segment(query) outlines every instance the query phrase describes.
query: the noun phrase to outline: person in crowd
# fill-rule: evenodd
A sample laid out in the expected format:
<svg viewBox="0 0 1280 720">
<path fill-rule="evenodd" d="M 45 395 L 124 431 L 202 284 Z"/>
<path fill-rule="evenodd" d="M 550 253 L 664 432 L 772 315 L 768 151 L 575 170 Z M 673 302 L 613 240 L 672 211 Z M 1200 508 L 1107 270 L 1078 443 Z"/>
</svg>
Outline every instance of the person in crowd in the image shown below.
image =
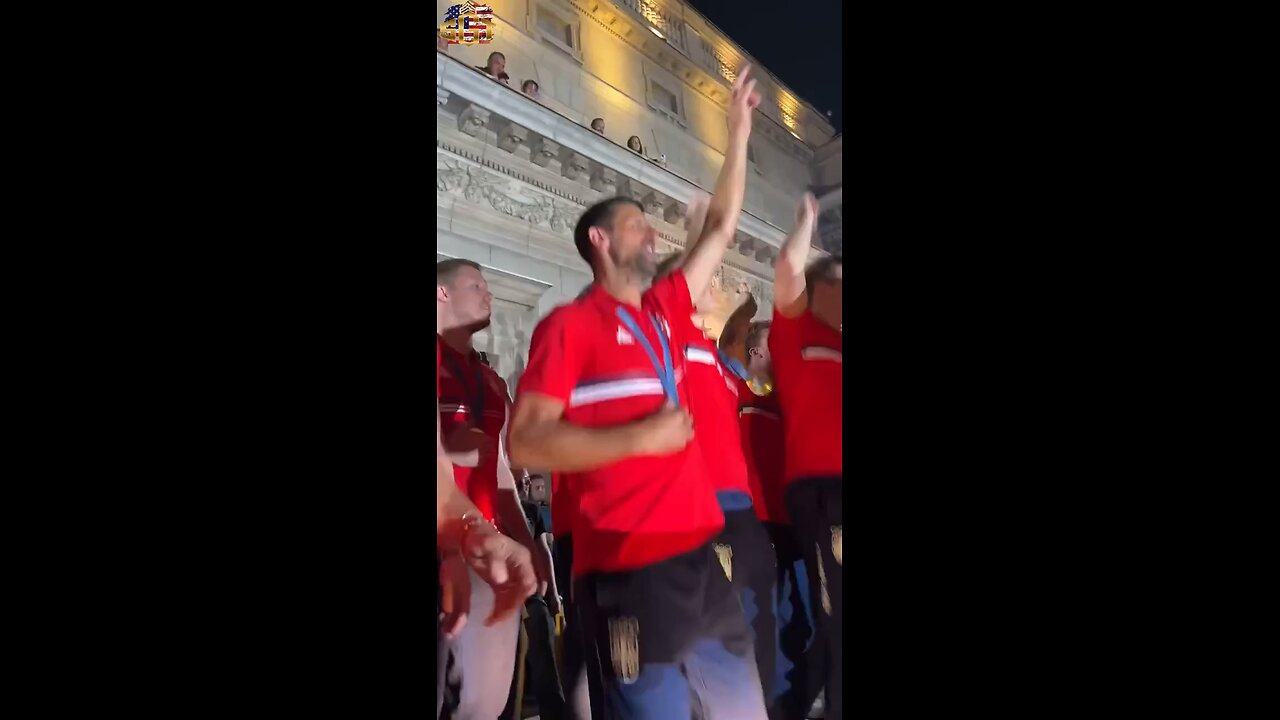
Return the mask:
<svg viewBox="0 0 1280 720">
<path fill-rule="evenodd" d="M 824 257 L 806 269 L 816 223 L 817 203 L 813 195 L 806 192 L 797 211 L 795 227 L 781 249 L 775 267 L 774 310 L 767 341 L 785 432 L 784 472 L 786 504 L 806 566 L 818 631 L 825 684 L 825 700 L 828 717 L 842 717 L 842 421 L 842 263 L 839 255 Z"/>
<path fill-rule="evenodd" d="M 545 598 L 534 593 L 525 603 L 523 625 L 527 648 L 523 656 L 517 656 L 517 662 L 523 659 L 527 689 L 531 688 L 537 703 L 538 715 L 544 720 L 564 720 L 566 716 L 565 700 L 555 657 L 555 627 L 554 616 L 560 612 L 559 598 L 552 591 Z M 521 507 L 535 539 L 549 549 L 548 541 L 552 537 L 532 491 L 533 479 L 525 470 L 519 483 Z M 516 715 L 518 682 L 513 682 L 508 699 L 508 703 L 498 720 L 520 720 Z M 545 503 L 545 480 L 541 480 L 542 499 Z M 518 677 L 521 668 L 517 665 L 515 671 Z"/>
<path fill-rule="evenodd" d="M 550 480 L 550 527 L 553 537 L 551 544 L 558 587 L 563 588 L 562 603 L 563 626 L 561 641 L 561 675 L 566 703 L 566 717 L 570 720 L 591 720 L 590 693 L 584 632 L 575 605 L 572 589 L 571 570 L 573 563 L 572 514 L 576 505 L 564 473 L 552 472 Z"/>
<path fill-rule="evenodd" d="M 538 84 L 535 80 L 527 79 L 521 84 L 521 90 L 523 93 L 536 100 L 540 100 L 540 89 Z"/>
<path fill-rule="evenodd" d="M 731 358 L 726 364 L 738 362 L 744 367 L 746 380 L 738 383 L 739 427 L 756 511 L 775 549 L 777 566 L 774 598 L 778 621 L 777 648 L 772 694 L 767 697 L 771 717 L 780 720 L 800 720 L 806 717 L 818 694 L 823 678 L 814 656 L 810 651 L 816 627 L 812 611 L 807 571 L 785 502 L 784 461 L 784 431 L 768 346 L 769 322 L 749 322 L 758 308 L 751 296 L 730 318 L 720 339 L 721 351 Z"/>
<path fill-rule="evenodd" d="M 603 118 L 597 117 L 592 120 L 590 126 L 592 130 L 603 136 L 605 133 L 605 123 Z"/>
<path fill-rule="evenodd" d="M 483 364 L 471 345 L 474 333 L 489 326 L 492 295 L 477 263 L 456 258 L 437 263 L 437 301 L 440 357 L 439 412 L 444 448 L 450 458 L 456 483 L 465 490 L 484 521 L 493 522 L 530 552 L 539 594 L 544 594 L 553 574 L 546 546 L 535 541 L 524 518 L 502 440 L 509 400 L 505 384 L 494 371 Z M 518 618 L 514 616 L 504 622 L 491 624 L 467 623 L 449 644 L 451 660 L 448 683 L 459 688 L 454 720 L 495 719 L 502 710 L 510 685 L 518 632 Z M 495 600 L 485 584 L 471 582 L 471 610 L 484 612 Z"/>
<path fill-rule="evenodd" d="M 627 142 L 627 147 L 634 152 L 644 157 L 644 149 L 639 137 L 632 135 Z"/>
<path fill-rule="evenodd" d="M 742 365 L 728 360 L 691 317 L 676 321 L 685 325 L 685 374 L 696 433 L 695 441 L 700 447 L 706 469 L 725 519 L 724 528 L 715 540 L 714 548 L 725 575 L 740 596 L 746 622 L 751 628 L 759 677 L 765 699 L 771 697 L 776 653 L 776 622 L 774 608 L 775 562 L 770 540 L 753 509 L 753 501 L 738 419 L 739 386 L 746 372 Z M 706 206 L 698 197 L 689 203 L 687 248 L 691 254 L 699 243 Z M 660 280 L 680 268 L 685 257 L 684 253 L 675 253 L 659 265 L 656 276 Z M 713 288 L 709 284 L 694 305 L 695 310 L 704 313 L 714 308 Z M 730 321 L 741 322 L 742 313 L 736 313 Z"/>
<path fill-rule="evenodd" d="M 476 66 L 477 69 L 496 79 L 505 72 L 505 67 L 506 59 L 503 53 L 495 51 L 489 55 L 485 66 Z"/>
<path fill-rule="evenodd" d="M 601 692 L 591 692 L 593 717 L 637 717 L 690 720 L 695 714 L 706 720 L 764 720 L 766 713 L 748 628 L 737 596 L 713 545 L 725 524 L 700 443 L 694 441 L 686 348 L 694 300 L 704 293 L 735 232 L 745 189 L 746 146 L 758 97 L 748 67 L 734 80 L 728 112 L 729 144 L 700 239 L 679 270 L 646 288 L 656 271 L 655 234 L 639 202 L 617 196 L 588 207 L 574 228 L 575 245 L 593 272 L 594 284 L 585 298 L 554 309 L 536 328 L 512 418 L 510 440 L 514 463 L 564 473 L 574 496 L 572 593 Z"/>
<path fill-rule="evenodd" d="M 437 631 L 437 718 L 441 713 L 444 697 L 447 640 L 456 639 L 466 622 L 470 607 L 472 573 L 490 586 L 493 595 L 492 612 L 483 621 L 490 624 L 501 623 L 511 616 L 536 588 L 536 577 L 528 550 L 496 531 L 455 483 L 451 461 L 443 447 L 438 409 L 441 348 L 437 338 L 437 549 L 437 573 L 440 579 Z"/>
<path fill-rule="evenodd" d="M 497 79 L 504 84 L 509 86 L 509 75 L 505 72 L 501 72 L 497 75 Z"/>
<path fill-rule="evenodd" d="M 449 44 L 447 40 L 441 36 L 439 29 L 437 27 L 436 34 L 437 50 L 443 52 L 448 52 L 448 48 Z"/>
</svg>

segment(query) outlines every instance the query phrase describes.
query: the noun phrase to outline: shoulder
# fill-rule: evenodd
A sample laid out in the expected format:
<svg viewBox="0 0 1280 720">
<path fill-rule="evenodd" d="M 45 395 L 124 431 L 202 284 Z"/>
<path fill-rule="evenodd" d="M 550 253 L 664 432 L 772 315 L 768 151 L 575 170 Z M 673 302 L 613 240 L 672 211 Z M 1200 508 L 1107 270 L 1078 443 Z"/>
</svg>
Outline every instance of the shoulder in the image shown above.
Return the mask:
<svg viewBox="0 0 1280 720">
<path fill-rule="evenodd" d="M 691 304 L 688 286 L 683 269 L 679 269 L 657 281 L 645 292 L 645 298 L 656 305 L 665 312 L 678 313 Z"/>
</svg>

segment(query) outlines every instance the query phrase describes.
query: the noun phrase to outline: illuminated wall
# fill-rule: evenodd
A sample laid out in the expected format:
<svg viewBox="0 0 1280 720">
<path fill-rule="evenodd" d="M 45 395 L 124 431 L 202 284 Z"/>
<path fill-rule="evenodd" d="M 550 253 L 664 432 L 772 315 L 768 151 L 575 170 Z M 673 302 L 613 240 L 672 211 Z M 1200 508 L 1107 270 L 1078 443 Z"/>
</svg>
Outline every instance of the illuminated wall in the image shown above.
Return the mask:
<svg viewBox="0 0 1280 720">
<path fill-rule="evenodd" d="M 496 26 L 494 42 L 487 45 L 449 47 L 449 54 L 472 65 L 483 65 L 491 50 L 505 53 L 512 87 L 518 89 L 525 78 L 538 81 L 545 105 L 585 126 L 593 117 L 605 117 L 607 138 L 623 146 L 632 135 L 639 136 L 648 156 L 666 155 L 669 169 L 707 189 L 720 169 L 727 140 L 724 100 L 733 71 L 748 60 L 743 52 L 691 9 L 679 2 L 650 0 L 492 0 Z M 756 73 L 763 101 L 752 138 L 753 163 L 747 177 L 746 210 L 780 228 L 790 228 L 798 196 L 811 185 L 813 149 L 834 135 L 824 118 L 766 72 Z M 653 107 L 658 94 L 651 90 L 653 82 L 678 94 L 676 120 Z M 547 28 L 562 19 L 569 21 L 567 47 L 546 40 Z M 441 21 L 452 0 L 436 0 L 436 24 Z M 540 25 L 539 12 L 558 20 Z M 713 77 L 706 68 L 718 68 Z M 718 92 L 720 100 L 707 96 Z"/>
</svg>

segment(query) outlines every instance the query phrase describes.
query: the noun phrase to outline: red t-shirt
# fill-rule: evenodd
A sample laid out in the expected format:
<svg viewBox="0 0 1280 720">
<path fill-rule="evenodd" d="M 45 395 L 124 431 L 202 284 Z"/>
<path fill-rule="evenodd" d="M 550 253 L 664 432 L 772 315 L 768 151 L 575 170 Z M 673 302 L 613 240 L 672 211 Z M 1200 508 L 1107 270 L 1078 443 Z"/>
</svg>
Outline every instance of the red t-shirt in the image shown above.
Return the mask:
<svg viewBox="0 0 1280 720">
<path fill-rule="evenodd" d="M 575 505 L 568 483 L 564 481 L 564 473 L 552 472 L 550 481 L 551 489 L 551 517 L 552 533 L 554 537 L 561 538 L 571 534 L 572 528 L 572 511 Z"/>
<path fill-rule="evenodd" d="M 528 364 L 520 382 L 519 394 L 538 393 L 565 403 L 564 421 L 586 427 L 609 427 L 637 421 L 661 409 L 666 399 L 658 374 L 644 349 L 616 313 L 619 307 L 628 311 L 660 359 L 662 346 L 648 315 L 656 313 L 665 334 L 670 333 L 671 319 L 686 319 L 694 312 L 682 271 L 657 282 L 643 297 L 643 312 L 619 303 L 597 285 L 585 297 L 556 309 L 540 322 L 533 335 Z M 620 571 L 643 567 L 689 551 L 712 539 L 722 529 L 724 521 L 696 441 L 673 455 L 631 457 L 588 472 L 562 474 L 573 498 L 570 519 L 574 541 L 574 576 L 599 571 Z M 689 402 L 684 356 L 676 339 L 670 340 L 679 402 L 686 408 Z"/>
<path fill-rule="evenodd" d="M 808 310 L 796 318 L 785 318 L 775 309 L 768 340 L 786 435 L 785 458 L 785 476 L 787 484 L 803 477 L 842 475 L 842 333 L 821 322 Z"/>
<path fill-rule="evenodd" d="M 738 427 L 756 512 L 759 520 L 791 525 L 790 517 L 785 505 L 784 462 L 784 430 L 776 391 L 764 396 L 756 395 L 745 381 L 736 378 L 738 394 Z"/>
<path fill-rule="evenodd" d="M 715 344 L 689 319 L 683 323 L 688 390 L 690 397 L 689 408 L 694 417 L 695 439 L 699 444 L 707 466 L 707 473 L 715 490 L 751 493 L 737 419 L 737 377 L 721 364 Z"/>
<path fill-rule="evenodd" d="M 448 438 L 455 429 L 464 425 L 477 427 L 496 442 L 499 438 L 506 418 L 508 396 L 505 383 L 495 372 L 480 361 L 478 354 L 473 351 L 464 356 L 438 339 L 442 362 L 439 371 L 438 394 L 442 436 Z M 454 475 L 459 488 L 465 492 L 485 518 L 494 521 L 496 513 L 497 481 L 497 460 L 496 453 L 482 460 L 479 466 L 471 468 L 454 465 Z M 477 422 L 477 405 L 480 413 Z"/>
</svg>

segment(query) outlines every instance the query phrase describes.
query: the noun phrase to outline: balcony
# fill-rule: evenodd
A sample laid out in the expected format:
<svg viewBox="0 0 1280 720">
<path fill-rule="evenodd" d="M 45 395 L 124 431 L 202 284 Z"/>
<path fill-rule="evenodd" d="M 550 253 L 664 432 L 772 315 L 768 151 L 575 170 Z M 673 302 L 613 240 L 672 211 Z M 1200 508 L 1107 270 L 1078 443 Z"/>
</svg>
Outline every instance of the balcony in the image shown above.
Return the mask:
<svg viewBox="0 0 1280 720">
<path fill-rule="evenodd" d="M 572 229 L 583 209 L 601 198 L 626 194 L 642 203 L 662 241 L 674 249 L 684 246 L 683 220 L 690 198 L 710 190 L 625 148 L 444 53 L 437 52 L 437 149 L 437 191 L 464 198 L 471 205 L 487 206 L 509 218 L 505 226 L 492 231 L 518 235 L 530 245 L 520 249 L 534 257 L 548 256 L 570 267 L 581 266 L 571 242 Z M 786 231 L 745 210 L 739 220 L 738 234 L 723 264 L 752 277 L 722 277 L 722 287 L 744 279 L 761 298 Z M 444 211 L 448 215 L 442 221 L 482 222 L 454 208 Z"/>
</svg>

